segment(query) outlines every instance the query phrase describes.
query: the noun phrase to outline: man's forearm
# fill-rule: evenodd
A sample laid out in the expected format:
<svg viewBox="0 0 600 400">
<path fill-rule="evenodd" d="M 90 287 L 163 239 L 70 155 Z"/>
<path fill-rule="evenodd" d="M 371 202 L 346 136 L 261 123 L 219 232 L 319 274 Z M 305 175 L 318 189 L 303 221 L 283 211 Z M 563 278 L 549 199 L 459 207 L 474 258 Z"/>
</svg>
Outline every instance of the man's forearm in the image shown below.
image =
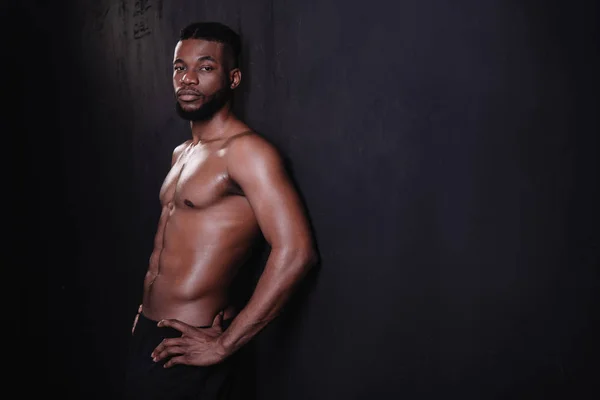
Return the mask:
<svg viewBox="0 0 600 400">
<path fill-rule="evenodd" d="M 246 306 L 242 309 L 219 339 L 226 356 L 232 354 L 249 341 L 277 316 L 291 295 L 297 285 L 311 267 L 315 264 L 316 256 L 312 250 L 301 250 L 293 251 L 272 249 L 263 272 L 252 296 Z"/>
</svg>

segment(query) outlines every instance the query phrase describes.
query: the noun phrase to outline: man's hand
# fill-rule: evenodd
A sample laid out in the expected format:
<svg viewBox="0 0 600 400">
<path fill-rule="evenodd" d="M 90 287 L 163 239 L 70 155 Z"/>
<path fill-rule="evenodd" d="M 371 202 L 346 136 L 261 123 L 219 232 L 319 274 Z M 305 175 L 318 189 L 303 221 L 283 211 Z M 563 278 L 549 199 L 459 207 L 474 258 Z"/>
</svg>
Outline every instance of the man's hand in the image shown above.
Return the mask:
<svg viewBox="0 0 600 400">
<path fill-rule="evenodd" d="M 165 339 L 156 347 L 151 356 L 155 362 L 162 360 L 168 357 L 171 357 L 164 365 L 165 369 L 176 364 L 181 364 L 199 366 L 206 366 L 219 363 L 225 359 L 226 355 L 224 349 L 217 340 L 223 332 L 222 325 L 223 312 L 220 312 L 215 318 L 210 328 L 197 328 L 175 319 L 165 319 L 158 322 L 158 327 L 171 327 L 181 332 L 183 336 L 176 338 L 169 338 Z"/>
</svg>

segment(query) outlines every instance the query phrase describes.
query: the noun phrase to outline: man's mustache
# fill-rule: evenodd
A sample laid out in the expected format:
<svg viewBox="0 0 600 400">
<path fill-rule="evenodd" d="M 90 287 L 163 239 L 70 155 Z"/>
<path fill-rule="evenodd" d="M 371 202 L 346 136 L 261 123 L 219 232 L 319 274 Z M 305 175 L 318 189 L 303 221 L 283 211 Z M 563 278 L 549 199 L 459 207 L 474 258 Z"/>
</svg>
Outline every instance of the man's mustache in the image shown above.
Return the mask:
<svg viewBox="0 0 600 400">
<path fill-rule="evenodd" d="M 204 96 L 202 93 L 196 90 L 187 88 L 183 88 L 181 89 L 180 89 L 176 92 L 177 96 L 186 95 Z"/>
</svg>

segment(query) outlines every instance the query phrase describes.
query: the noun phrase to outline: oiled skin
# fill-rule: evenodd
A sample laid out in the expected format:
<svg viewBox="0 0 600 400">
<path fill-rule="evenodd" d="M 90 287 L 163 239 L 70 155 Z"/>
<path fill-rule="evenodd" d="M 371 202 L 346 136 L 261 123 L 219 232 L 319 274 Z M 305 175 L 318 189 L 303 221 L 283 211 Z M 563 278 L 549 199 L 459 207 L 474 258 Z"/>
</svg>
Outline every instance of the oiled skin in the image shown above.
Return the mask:
<svg viewBox="0 0 600 400">
<path fill-rule="evenodd" d="M 231 181 L 226 168 L 229 143 L 244 136 L 239 136 L 229 141 L 221 140 L 194 146 L 191 140 L 178 147 L 174 152 L 172 168 L 166 177 L 160 192 L 161 214 L 144 285 L 143 311 L 150 319 L 175 318 L 196 326 L 210 325 L 215 315 L 228 306 L 228 287 L 241 263 L 245 260 L 255 239 L 260 233 L 259 227 L 250 204 L 237 185 Z M 224 318 L 230 318 L 235 310 L 230 309 Z"/>
<path fill-rule="evenodd" d="M 256 133 L 233 114 L 229 102 L 210 119 L 190 122 L 192 138 L 174 149 L 171 168 L 164 180 L 159 196 L 162 209 L 144 284 L 142 311 L 148 318 L 159 321 L 158 326 L 174 327 L 182 332 L 182 338 L 165 339 L 151 354 L 156 362 L 169 357 L 165 368 L 175 364 L 210 365 L 222 361 L 250 340 L 278 315 L 298 284 L 318 259 L 307 218 L 297 192 L 288 176 L 280 155 L 273 145 Z M 225 85 L 235 89 L 241 82 L 241 71 L 237 68 L 227 68 L 222 44 L 200 39 L 187 39 L 178 42 L 174 54 L 173 84 L 178 103 L 185 111 L 198 109 Z M 244 262 L 260 234 L 270 245 L 270 254 L 252 295 L 242 310 L 235 310 L 230 306 L 228 290 L 232 280 Z M 217 321 L 234 318 L 224 332 Z"/>
</svg>

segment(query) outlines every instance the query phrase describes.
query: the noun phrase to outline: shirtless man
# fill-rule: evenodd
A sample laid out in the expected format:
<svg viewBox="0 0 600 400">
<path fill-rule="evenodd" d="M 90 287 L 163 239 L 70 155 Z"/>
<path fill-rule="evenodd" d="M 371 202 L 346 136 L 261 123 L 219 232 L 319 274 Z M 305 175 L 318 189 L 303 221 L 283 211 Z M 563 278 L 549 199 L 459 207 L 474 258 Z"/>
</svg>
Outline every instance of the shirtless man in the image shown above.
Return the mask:
<svg viewBox="0 0 600 400">
<path fill-rule="evenodd" d="M 126 398 L 182 399 L 186 398 L 213 399 L 225 389 L 231 356 L 249 341 L 277 316 L 299 282 L 315 262 L 317 258 L 307 219 L 298 195 L 285 170 L 280 155 L 274 147 L 235 116 L 231 109 L 232 92 L 240 83 L 242 75 L 237 63 L 241 40 L 230 28 L 218 23 L 194 23 L 184 28 L 174 50 L 173 81 L 178 115 L 191 122 L 191 138 L 174 149 L 171 168 L 160 191 L 161 213 L 143 289 L 143 301 L 134 322 L 127 374 Z M 231 308 L 229 286 L 260 236 L 270 244 L 269 257 L 252 295 L 242 310 Z"/>
</svg>

